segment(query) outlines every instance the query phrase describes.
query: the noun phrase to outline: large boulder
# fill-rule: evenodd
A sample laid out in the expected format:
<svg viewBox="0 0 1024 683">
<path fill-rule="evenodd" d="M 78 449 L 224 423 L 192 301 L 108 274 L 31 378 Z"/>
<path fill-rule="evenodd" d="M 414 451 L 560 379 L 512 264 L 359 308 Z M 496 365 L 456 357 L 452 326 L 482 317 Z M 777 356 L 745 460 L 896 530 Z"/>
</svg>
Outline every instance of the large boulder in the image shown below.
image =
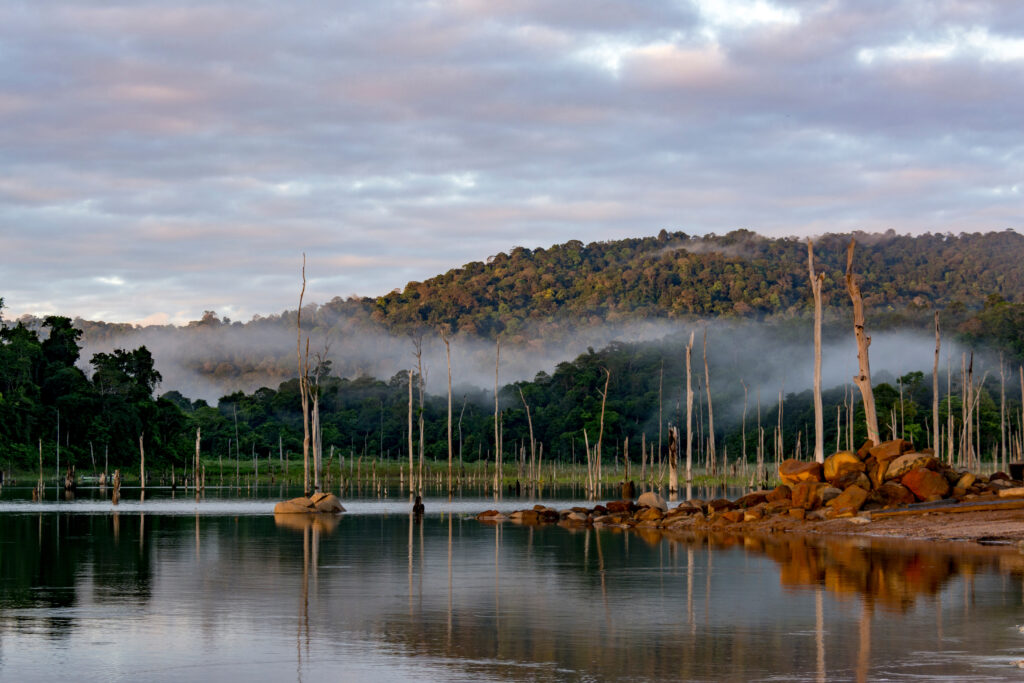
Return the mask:
<svg viewBox="0 0 1024 683">
<path fill-rule="evenodd" d="M 758 505 L 767 501 L 767 497 L 770 491 L 756 491 L 747 494 L 735 500 L 735 505 L 739 508 L 748 508 Z"/>
<path fill-rule="evenodd" d="M 914 503 L 916 499 L 913 493 L 907 488 L 898 482 L 890 481 L 875 489 L 871 494 L 870 499 L 885 508 L 900 507 Z"/>
<path fill-rule="evenodd" d="M 808 462 L 790 458 L 783 461 L 779 466 L 779 476 L 783 483 L 794 486 L 803 482 L 820 482 L 822 479 L 822 464 L 815 462 Z"/>
<path fill-rule="evenodd" d="M 303 497 L 277 503 L 274 508 L 274 514 L 303 514 L 316 511 L 311 505 L 308 498 Z"/>
<path fill-rule="evenodd" d="M 648 507 L 643 508 L 634 515 L 634 519 L 639 522 L 652 522 L 660 520 L 664 517 L 664 513 L 659 507 Z"/>
<path fill-rule="evenodd" d="M 855 485 L 848 488 L 830 502 L 831 512 L 831 517 L 850 516 L 857 513 L 869 497 L 869 492 L 858 486 Z"/>
<path fill-rule="evenodd" d="M 792 499 L 790 507 L 798 507 L 807 510 L 811 510 L 819 508 L 823 503 L 822 496 L 825 490 L 829 488 L 829 485 L 821 482 L 807 481 L 796 485 L 793 489 Z"/>
<path fill-rule="evenodd" d="M 923 467 L 934 469 L 937 461 L 933 456 L 920 453 L 907 453 L 896 458 L 890 461 L 885 471 L 884 478 L 886 480 L 898 479 L 911 470 Z"/>
<path fill-rule="evenodd" d="M 923 501 L 932 501 L 940 499 L 949 494 L 950 490 L 949 484 L 945 477 L 940 473 L 923 467 L 919 467 L 906 473 L 900 481 L 907 488 L 919 499 Z"/>
<path fill-rule="evenodd" d="M 844 470 L 841 474 L 830 482 L 834 487 L 843 490 L 851 486 L 856 485 L 866 490 L 871 490 L 873 487 L 869 478 L 863 471 L 851 470 Z"/>
<path fill-rule="evenodd" d="M 854 453 L 847 451 L 840 451 L 831 455 L 825 459 L 823 467 L 823 475 L 825 480 L 831 482 L 845 471 L 852 469 L 860 471 L 864 471 L 864 465 L 860 458 Z"/>
<path fill-rule="evenodd" d="M 335 514 L 345 512 L 345 509 L 342 505 L 340 500 L 334 494 L 324 493 L 313 497 L 315 508 L 318 512 L 325 513 L 333 513 Z"/>
<path fill-rule="evenodd" d="M 792 491 L 790 487 L 785 485 L 780 485 L 766 495 L 766 501 L 771 502 L 786 500 L 790 500 L 792 496 Z"/>
<path fill-rule="evenodd" d="M 870 448 L 870 455 L 880 462 L 886 462 L 894 459 L 912 450 L 914 445 L 902 439 L 895 439 L 883 442 L 875 446 Z"/>
<path fill-rule="evenodd" d="M 648 491 L 642 494 L 637 501 L 637 506 L 641 507 L 645 506 L 653 508 L 657 508 L 663 512 L 666 512 L 668 508 L 667 504 L 664 498 L 657 493 Z"/>
</svg>

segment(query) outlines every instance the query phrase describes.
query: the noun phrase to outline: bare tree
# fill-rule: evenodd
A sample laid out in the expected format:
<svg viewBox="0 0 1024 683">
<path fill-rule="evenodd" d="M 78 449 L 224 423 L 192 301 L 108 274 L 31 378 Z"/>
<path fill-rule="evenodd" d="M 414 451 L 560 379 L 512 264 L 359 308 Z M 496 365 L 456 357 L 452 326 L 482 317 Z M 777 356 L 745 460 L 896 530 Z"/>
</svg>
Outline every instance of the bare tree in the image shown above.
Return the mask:
<svg viewBox="0 0 1024 683">
<path fill-rule="evenodd" d="M 530 473 L 530 480 L 535 482 L 536 452 L 536 444 L 534 434 L 530 409 L 527 403 L 521 387 L 520 386 L 519 391 L 526 414 L 529 430 L 531 456 Z"/>
<path fill-rule="evenodd" d="M 598 486 L 601 486 L 602 476 L 602 446 L 605 410 L 607 396 L 610 377 L 610 370 L 603 368 L 606 374 L 606 380 L 602 394 L 602 403 L 598 442 L 596 448 L 596 460 L 597 482 Z"/>
<path fill-rule="evenodd" d="M 939 312 L 935 310 L 934 315 L 935 341 L 935 352 L 933 368 L 933 400 L 932 411 L 933 433 L 932 438 L 935 455 L 941 462 L 942 445 L 939 430 L 939 389 L 938 370 L 940 355 L 940 348 L 941 342 L 940 337 Z"/>
<path fill-rule="evenodd" d="M 413 372 L 410 368 L 408 371 L 408 442 L 409 464 L 409 481 L 410 501 L 414 496 L 417 489 L 414 485 L 414 453 L 413 430 Z"/>
<path fill-rule="evenodd" d="M 417 385 L 419 406 L 418 410 L 419 454 L 416 492 L 422 496 L 423 490 L 423 475 L 425 452 L 425 442 L 424 435 L 425 429 L 424 406 L 424 388 L 425 378 L 422 363 L 422 344 L 423 336 L 421 332 L 413 336 L 414 353 L 417 363 L 418 380 Z"/>
<path fill-rule="evenodd" d="M 308 375 L 308 338 L 306 348 L 306 356 L 303 360 L 302 351 L 302 341 L 301 318 L 302 307 L 306 283 L 305 269 L 306 257 L 303 252 L 302 277 L 302 285 L 297 313 L 297 355 L 300 396 L 303 418 L 303 455 L 304 477 L 304 492 L 307 496 L 311 493 L 309 471 L 310 462 L 309 458 L 310 436 L 309 410 Z"/>
<path fill-rule="evenodd" d="M 452 488 L 452 463 L 453 457 L 452 434 L 452 396 L 450 348 L 450 341 L 447 327 L 442 327 L 440 333 L 446 349 L 447 375 L 447 436 L 448 458 L 448 489 L 450 494 Z"/>
<path fill-rule="evenodd" d="M 500 338 L 496 340 L 496 355 L 494 401 L 495 407 L 494 415 L 495 445 L 495 463 L 494 486 L 495 495 L 498 495 L 500 491 L 499 487 L 501 478 L 501 462 L 502 458 L 501 449 L 500 421 L 499 408 L 499 378 L 500 356 Z"/>
<path fill-rule="evenodd" d="M 870 336 L 866 335 L 862 294 L 853 272 L 853 260 L 856 241 L 852 239 L 847 250 L 846 281 L 847 287 L 854 309 L 854 329 L 858 352 L 858 358 L 859 374 L 854 377 L 854 381 L 860 390 L 864 406 L 865 418 L 868 438 L 875 444 L 880 443 L 878 424 L 871 380 L 868 350 L 871 342 Z"/>
<path fill-rule="evenodd" d="M 694 396 L 692 386 L 691 357 L 694 338 L 694 334 L 691 330 L 691 334 L 686 349 L 685 357 L 686 363 L 686 416 L 687 420 L 686 429 L 686 481 L 689 483 L 692 479 L 692 423 L 693 401 Z"/>
<path fill-rule="evenodd" d="M 814 346 L 814 385 L 813 390 L 815 421 L 814 460 L 820 463 L 824 463 L 824 444 L 823 409 L 821 389 L 821 344 L 822 302 L 821 295 L 824 278 L 824 273 L 816 273 L 814 268 L 813 249 L 812 239 L 807 240 L 809 274 L 814 302 L 814 328 L 813 332 Z"/>
<path fill-rule="evenodd" d="M 708 414 L 708 442 L 707 461 L 711 463 L 713 473 L 717 464 L 714 426 L 713 419 L 712 400 L 711 396 L 709 368 L 707 358 L 707 327 L 705 324 L 703 338 L 703 358 L 705 373 L 705 386 L 707 398 Z"/>
</svg>

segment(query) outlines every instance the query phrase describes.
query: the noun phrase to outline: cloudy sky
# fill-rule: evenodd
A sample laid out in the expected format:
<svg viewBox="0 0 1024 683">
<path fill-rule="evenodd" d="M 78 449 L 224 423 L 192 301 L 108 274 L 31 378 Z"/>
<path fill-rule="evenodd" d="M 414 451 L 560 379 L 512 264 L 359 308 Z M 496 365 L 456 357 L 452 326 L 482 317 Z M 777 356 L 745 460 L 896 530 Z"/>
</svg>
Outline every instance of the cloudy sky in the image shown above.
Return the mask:
<svg viewBox="0 0 1024 683">
<path fill-rule="evenodd" d="M 280 311 L 297 303 L 301 252 L 308 252 L 309 301 L 353 294 L 374 295 L 510 248 L 653 234 L 662 228 L 721 233 L 741 227 L 772 235 L 805 235 L 853 229 L 930 232 L 1024 229 L 1024 3 L 1010 1 L 894 0 L 489 0 L 340 2 L 235 0 L 7 1 L 0 4 L 0 289 L 9 317 L 57 312 L 113 321 L 185 322 L 212 308 L 237 320 Z"/>
</svg>

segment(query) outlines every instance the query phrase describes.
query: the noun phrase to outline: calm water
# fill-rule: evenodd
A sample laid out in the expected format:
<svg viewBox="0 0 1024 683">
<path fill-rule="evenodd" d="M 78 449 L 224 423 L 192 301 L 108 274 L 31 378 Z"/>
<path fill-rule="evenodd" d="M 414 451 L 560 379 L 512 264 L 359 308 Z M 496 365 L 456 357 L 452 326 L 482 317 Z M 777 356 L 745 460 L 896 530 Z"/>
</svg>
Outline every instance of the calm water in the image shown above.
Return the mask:
<svg viewBox="0 0 1024 683">
<path fill-rule="evenodd" d="M 428 498 L 428 515 L 418 524 L 409 518 L 404 500 L 345 500 L 350 512 L 336 519 L 316 520 L 271 515 L 272 500 L 225 495 L 196 505 L 191 497 L 153 490 L 142 504 L 130 490 L 116 510 L 97 493 L 85 491 L 72 502 L 31 503 L 24 489 L 0 493 L 0 680 L 52 680 L 56 675 L 91 681 L 238 680 L 466 681 L 499 680 L 1021 680 L 1024 655 L 1024 555 L 1012 548 L 980 548 L 798 537 L 746 538 L 721 535 L 668 538 L 654 534 L 483 525 L 467 515 L 489 507 L 523 508 L 523 501 L 465 497 L 452 503 Z"/>
</svg>

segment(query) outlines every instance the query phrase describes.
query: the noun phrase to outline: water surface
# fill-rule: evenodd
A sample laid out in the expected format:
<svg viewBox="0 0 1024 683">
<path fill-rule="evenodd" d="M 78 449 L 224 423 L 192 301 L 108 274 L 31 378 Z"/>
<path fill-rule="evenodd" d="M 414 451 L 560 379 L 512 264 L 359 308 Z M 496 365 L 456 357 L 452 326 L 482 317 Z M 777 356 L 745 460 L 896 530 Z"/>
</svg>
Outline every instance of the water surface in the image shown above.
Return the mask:
<svg viewBox="0 0 1024 683">
<path fill-rule="evenodd" d="M 1024 658 L 1024 557 L 1016 549 L 799 537 L 748 538 L 719 534 L 684 535 L 481 524 L 468 515 L 488 507 L 523 508 L 526 500 L 427 497 L 427 517 L 411 520 L 406 499 L 346 498 L 347 514 L 334 519 L 271 515 L 273 500 L 226 492 L 198 503 L 183 493 L 148 491 L 144 503 L 128 490 L 116 509 L 100 495 L 82 491 L 71 501 L 34 503 L 21 491 L 0 494 L 0 679 L 26 681 L 73 674 L 76 680 L 321 680 L 532 680 L 1020 680 L 1016 663 Z M 555 504 L 573 504 L 567 495 Z"/>
</svg>

